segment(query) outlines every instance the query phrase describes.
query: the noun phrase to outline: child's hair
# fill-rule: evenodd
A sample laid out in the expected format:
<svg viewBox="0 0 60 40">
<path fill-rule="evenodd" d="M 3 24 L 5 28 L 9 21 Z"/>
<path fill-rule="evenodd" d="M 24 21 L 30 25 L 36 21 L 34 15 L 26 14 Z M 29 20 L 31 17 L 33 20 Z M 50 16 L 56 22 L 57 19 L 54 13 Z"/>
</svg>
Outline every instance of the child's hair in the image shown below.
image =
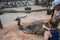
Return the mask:
<svg viewBox="0 0 60 40">
<path fill-rule="evenodd" d="M 57 28 L 59 23 L 57 20 L 58 19 L 52 18 L 54 19 L 50 19 L 49 23 L 52 28 Z"/>
<path fill-rule="evenodd" d="M 46 27 L 49 27 L 50 29 L 49 24 L 51 27 L 52 28 L 57 28 L 59 23 L 57 19 L 53 18 L 54 19 L 50 19 L 50 21 L 46 23 L 45 22 Z"/>
</svg>

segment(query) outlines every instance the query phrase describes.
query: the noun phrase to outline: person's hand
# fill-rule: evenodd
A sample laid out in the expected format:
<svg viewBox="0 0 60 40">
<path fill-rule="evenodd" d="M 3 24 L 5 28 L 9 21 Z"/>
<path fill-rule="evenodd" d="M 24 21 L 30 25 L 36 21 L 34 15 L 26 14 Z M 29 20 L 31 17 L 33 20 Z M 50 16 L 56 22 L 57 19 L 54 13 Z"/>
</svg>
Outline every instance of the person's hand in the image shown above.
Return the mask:
<svg viewBox="0 0 60 40">
<path fill-rule="evenodd" d="M 43 28 L 44 28 L 48 30 L 50 29 L 43 24 Z"/>
</svg>

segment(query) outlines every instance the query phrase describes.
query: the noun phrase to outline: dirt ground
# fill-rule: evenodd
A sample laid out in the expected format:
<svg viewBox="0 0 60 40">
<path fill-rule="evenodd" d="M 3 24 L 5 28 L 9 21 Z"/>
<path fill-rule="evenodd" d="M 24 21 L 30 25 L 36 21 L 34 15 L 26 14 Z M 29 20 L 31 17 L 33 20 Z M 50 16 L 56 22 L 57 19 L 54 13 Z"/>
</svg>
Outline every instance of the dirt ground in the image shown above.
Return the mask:
<svg viewBox="0 0 60 40">
<path fill-rule="evenodd" d="M 13 17 L 15 18 L 18 15 L 20 16 L 22 14 L 16 13 L 16 14 L 12 14 L 10 13 L 10 14 L 4 14 L 4 15 L 1 15 L 1 18 L 4 25 L 5 26 L 7 25 L 7 27 L 4 27 L 3 29 L 0 29 L 0 40 L 43 40 L 43 37 L 39 35 L 34 35 L 34 34 L 27 34 L 20 30 L 19 29 L 17 24 L 17 22 L 12 20 L 13 19 Z M 37 20 L 41 20 L 42 18 L 46 18 L 44 16 L 48 16 L 46 15 L 46 12 L 32 12 L 32 13 L 27 14 L 27 17 L 26 18 L 22 18 L 22 24 L 25 25 Z M 8 24 L 7 22 L 9 22 Z M 24 13 L 24 14 L 26 14 Z M 37 13 L 39 13 L 37 14 Z M 13 15 L 15 15 L 13 16 Z M 43 14 L 42 13 L 43 13 Z M 11 16 L 11 17 L 10 17 Z M 12 20 L 12 21 L 11 20 Z M 11 21 L 11 22 L 10 21 Z"/>
<path fill-rule="evenodd" d="M 26 33 L 24 33 L 23 31 L 19 30 L 18 25 L 17 25 L 17 21 L 11 21 L 13 19 L 13 17 L 15 17 L 18 14 L 16 13 L 16 15 L 14 14 L 15 16 L 12 15 L 10 15 L 11 13 L 9 15 L 6 15 L 6 16 L 5 15 L 4 16 L 2 15 L 1 19 L 3 20 L 3 23 L 6 22 L 6 25 L 8 25 L 8 27 L 5 27 L 3 29 L 0 29 L 0 40 L 43 40 L 43 36 L 40 35 L 34 35 L 34 34 L 26 34 Z M 45 12 L 37 12 L 37 13 L 36 12 L 34 12 L 30 14 L 27 14 L 27 17 L 26 18 L 22 19 L 22 22 L 23 22 L 22 24 L 25 25 L 32 22 L 37 20 L 40 20 L 45 18 L 45 15 L 48 18 L 48 15 L 45 14 Z M 11 16 L 9 20 L 8 17 L 10 15 Z M 9 24 L 7 23 L 7 19 L 8 19 Z M 6 18 L 3 18 L 6 17 Z M 42 13 L 44 13 L 42 14 Z M 20 16 L 20 14 L 19 15 Z M 38 13 L 38 14 L 37 14 Z M 4 20 L 5 19 L 5 20 Z M 11 22 L 10 21 L 11 21 Z M 5 26 L 5 25 L 4 26 Z M 60 28 L 60 27 L 59 28 Z"/>
<path fill-rule="evenodd" d="M 26 35 L 23 31 L 19 30 L 17 23 L 18 22 L 14 22 L 9 26 L 11 27 L 5 27 L 4 29 L 0 29 L 0 40 L 43 40 L 43 37 L 39 35 L 27 34 Z"/>
<path fill-rule="evenodd" d="M 0 29 L 0 40 L 43 40 L 43 36 L 40 35 L 28 34 L 25 33 L 18 28 L 17 21 L 14 22 L 9 25 L 9 27 L 6 27 L 2 29 Z M 25 24 L 24 23 L 24 25 L 25 25 Z"/>
</svg>

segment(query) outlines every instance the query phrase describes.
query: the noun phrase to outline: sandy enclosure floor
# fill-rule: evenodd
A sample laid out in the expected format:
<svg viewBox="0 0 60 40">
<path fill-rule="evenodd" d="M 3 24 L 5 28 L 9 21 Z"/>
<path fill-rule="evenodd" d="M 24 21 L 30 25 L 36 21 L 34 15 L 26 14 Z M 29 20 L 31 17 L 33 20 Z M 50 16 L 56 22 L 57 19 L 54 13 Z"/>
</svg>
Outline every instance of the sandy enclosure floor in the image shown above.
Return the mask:
<svg viewBox="0 0 60 40">
<path fill-rule="evenodd" d="M 38 20 L 40 20 L 45 17 L 43 16 L 46 16 L 46 12 L 42 11 L 44 12 L 34 12 L 26 14 L 27 13 L 6 13 L 2 15 L 0 15 L 0 20 L 1 18 L 4 29 L 0 29 L 0 40 L 43 40 L 43 37 L 39 35 L 26 34 L 22 31 L 20 30 L 19 29 L 17 24 L 18 23 L 14 21 L 17 17 L 21 17 L 21 15 L 26 15 L 26 18 L 21 18 L 21 23 L 22 25 L 26 25 L 32 22 Z M 17 10 L 17 11 L 21 9 L 24 10 L 22 8 L 18 8 L 18 10 L 17 9 L 14 10 Z M 32 9 L 36 9 L 36 7 L 35 7 Z M 38 10 L 40 7 L 39 5 L 39 7 Z"/>
<path fill-rule="evenodd" d="M 19 30 L 19 29 L 16 23 L 18 22 L 13 22 L 10 26 L 6 28 L 6 26 L 4 29 L 0 29 L 0 40 L 43 40 L 43 37 L 39 35 L 27 34 L 26 35 L 23 31 Z"/>
<path fill-rule="evenodd" d="M 3 23 L 4 27 L 4 29 L 0 29 L 0 40 L 43 40 L 43 37 L 39 35 L 26 34 L 22 31 L 20 30 L 19 29 L 17 23 L 17 21 L 14 21 L 18 15 L 20 17 L 21 14 L 18 13 L 14 14 L 10 13 L 6 15 L 6 14 L 0 16 L 1 19 Z M 49 18 L 49 16 L 45 14 L 47 13 L 43 11 L 44 12 L 34 12 L 27 14 L 27 17 L 26 18 L 22 18 L 21 21 L 22 25 L 26 25 L 34 21 L 44 19 L 45 17 Z M 22 14 L 23 14 L 23 13 L 22 12 Z M 5 16 L 4 17 L 4 15 L 5 15 Z M 10 16 L 9 17 L 9 15 L 10 15 Z M 13 15 L 14 15 L 14 16 L 13 17 Z M 8 19 L 8 20 L 7 21 L 7 19 Z M 7 27 L 6 28 L 6 26 L 7 26 Z"/>
<path fill-rule="evenodd" d="M 46 16 L 46 11 L 39 11 L 41 12 L 37 12 L 25 13 L 6 13 L 2 15 L 0 15 L 0 18 L 4 27 L 5 27 L 9 26 L 11 22 L 12 22 L 18 17 L 27 16 L 25 18 L 21 18 L 21 23 L 26 21 L 27 22 L 31 21 L 31 20 L 35 21 L 33 20 L 40 20 L 45 18 L 49 18 L 47 14 Z"/>
<path fill-rule="evenodd" d="M 23 31 L 19 30 L 18 25 L 17 27 L 17 22 L 13 22 L 10 26 L 6 28 L 6 26 L 4 29 L 0 29 L 0 40 L 43 40 L 43 36 L 39 35 L 29 34 L 25 34 Z"/>
</svg>

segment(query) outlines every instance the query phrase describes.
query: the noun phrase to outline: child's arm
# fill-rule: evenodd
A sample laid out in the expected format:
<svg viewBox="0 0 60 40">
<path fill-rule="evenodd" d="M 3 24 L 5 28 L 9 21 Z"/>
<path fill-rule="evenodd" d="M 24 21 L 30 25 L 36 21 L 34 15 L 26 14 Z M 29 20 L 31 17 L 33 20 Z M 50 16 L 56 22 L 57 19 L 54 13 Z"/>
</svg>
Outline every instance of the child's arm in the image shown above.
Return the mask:
<svg viewBox="0 0 60 40">
<path fill-rule="evenodd" d="M 49 31 L 45 31 L 44 36 L 44 40 L 48 40 L 50 36 L 50 32 Z"/>
<path fill-rule="evenodd" d="M 48 30 L 50 29 L 43 24 L 43 28 L 44 28 Z"/>
</svg>

